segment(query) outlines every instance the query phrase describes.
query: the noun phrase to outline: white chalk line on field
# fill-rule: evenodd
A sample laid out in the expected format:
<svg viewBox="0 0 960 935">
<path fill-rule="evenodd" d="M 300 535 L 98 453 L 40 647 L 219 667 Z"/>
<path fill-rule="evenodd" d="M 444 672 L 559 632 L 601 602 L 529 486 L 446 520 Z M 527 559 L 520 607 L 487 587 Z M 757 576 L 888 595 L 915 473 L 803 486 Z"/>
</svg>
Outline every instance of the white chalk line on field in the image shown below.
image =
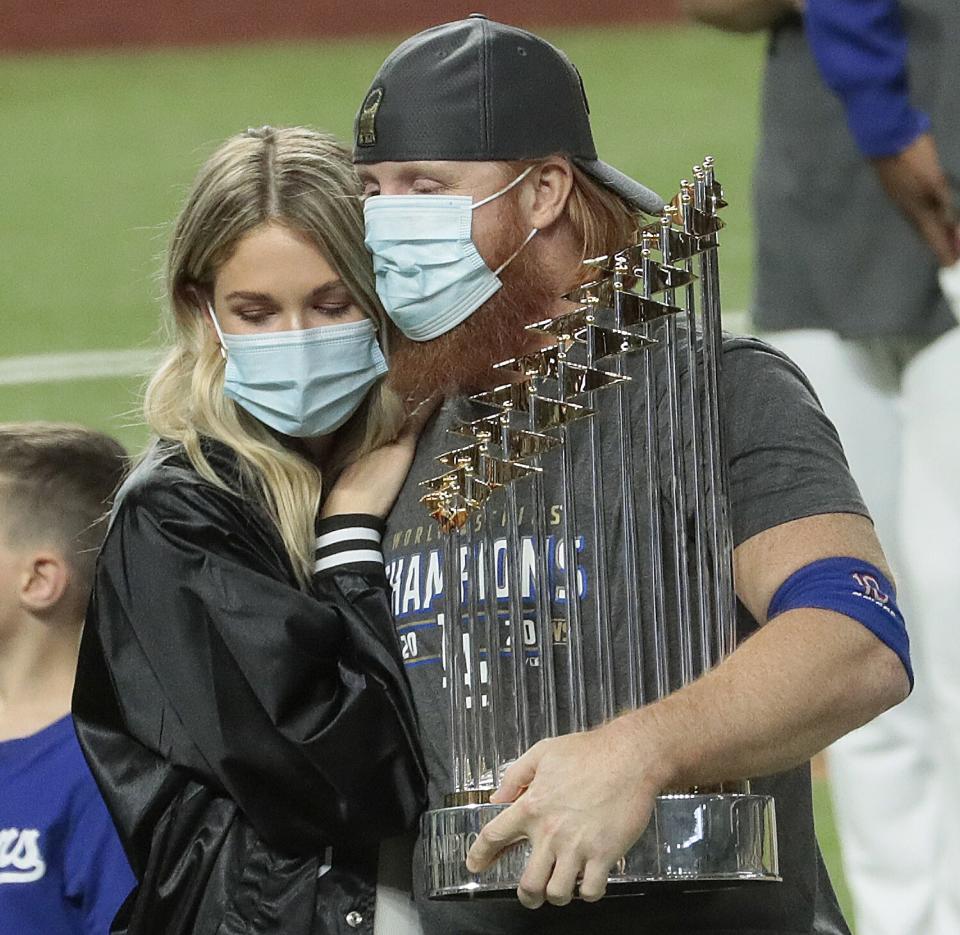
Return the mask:
<svg viewBox="0 0 960 935">
<path fill-rule="evenodd" d="M 143 376 L 155 368 L 164 353 L 158 349 L 126 349 L 122 350 L 92 350 L 73 352 L 62 352 L 0 358 L 0 386 L 68 382 L 72 381 Z"/>
<path fill-rule="evenodd" d="M 152 348 L 114 350 L 91 350 L 72 352 L 60 352 L 0 358 L 0 386 L 8 386 L 144 376 L 155 368 L 164 354 L 164 350 Z M 724 314 L 724 326 L 735 333 L 745 330 L 748 322 L 746 311 L 737 310 Z"/>
</svg>

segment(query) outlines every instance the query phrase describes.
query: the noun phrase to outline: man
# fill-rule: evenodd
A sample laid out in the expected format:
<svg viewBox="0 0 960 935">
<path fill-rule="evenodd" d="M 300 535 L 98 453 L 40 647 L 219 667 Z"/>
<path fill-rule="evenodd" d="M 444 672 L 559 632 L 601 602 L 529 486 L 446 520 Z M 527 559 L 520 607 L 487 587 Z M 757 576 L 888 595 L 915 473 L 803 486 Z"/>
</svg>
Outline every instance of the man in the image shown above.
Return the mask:
<svg viewBox="0 0 960 935">
<path fill-rule="evenodd" d="M 955 433 L 943 431 L 960 406 L 960 331 L 937 281 L 959 256 L 955 197 L 960 168 L 960 98 L 953 75 L 960 50 L 960 7 L 952 0 L 808 0 L 804 17 L 790 13 L 791 0 L 686 0 L 689 14 L 726 29 L 771 29 L 764 88 L 762 134 L 755 181 L 758 245 L 758 278 L 753 320 L 806 371 L 837 428 L 908 605 L 919 689 L 908 702 L 835 744 L 828 758 L 846 873 L 862 935 L 946 935 L 960 930 L 960 896 L 953 882 L 960 828 L 948 801 L 960 766 L 956 673 L 960 660 L 953 620 L 960 584 L 947 565 L 956 554 L 956 529 L 960 521 L 960 448 Z"/>
<path fill-rule="evenodd" d="M 706 676 L 663 700 L 612 719 L 598 729 L 538 743 L 508 770 L 494 801 L 515 803 L 487 827 L 469 853 L 468 868 L 482 870 L 510 842 L 529 837 L 533 849 L 517 894 L 530 914 L 516 902 L 420 903 L 427 933 L 560 932 L 846 932 L 813 840 L 807 765 L 811 753 L 905 697 L 909 678 L 891 643 L 872 634 L 851 601 L 838 613 L 798 604 L 767 623 L 771 600 L 788 579 L 830 588 L 816 573 L 842 555 L 868 564 L 884 579 L 886 564 L 832 431 L 799 371 L 757 341 L 729 341 L 724 358 L 725 427 L 733 503 L 736 589 L 741 603 L 740 648 Z M 423 437 L 411 478 L 390 519 L 384 543 L 390 558 L 400 633 L 421 718 L 434 806 L 449 789 L 439 630 L 433 605 L 438 583 L 420 578 L 436 535 L 418 503 L 417 481 L 437 473 L 431 457 L 452 446 L 444 431 L 464 412 L 453 398 L 503 382 L 490 367 L 535 347 L 525 324 L 573 309 L 559 297 L 591 276 L 581 260 L 620 249 L 635 235 L 639 211 L 657 212 L 663 203 L 654 193 L 596 158 L 580 76 L 563 54 L 536 36 L 475 16 L 429 30 L 403 43 L 384 63 L 359 110 L 355 157 L 367 196 L 367 235 L 385 308 L 408 339 L 398 341 L 393 354 L 394 385 L 412 400 L 442 391 L 449 400 Z M 678 894 L 668 888 L 649 897 L 600 901 L 609 869 L 643 831 L 658 792 L 752 776 L 769 776 L 754 788 L 776 794 L 783 883 L 750 889 Z M 593 543 L 583 534 L 578 559 L 589 582 Z M 623 617 L 622 589 L 613 588 L 610 618 Z"/>
<path fill-rule="evenodd" d="M 80 637 L 97 552 L 105 530 L 105 518 L 126 466 L 126 454 L 114 439 L 78 426 L 42 423 L 0 424 L 0 932 L 52 935 L 103 935 L 135 882 L 112 822 L 79 747 L 69 711 Z"/>
</svg>

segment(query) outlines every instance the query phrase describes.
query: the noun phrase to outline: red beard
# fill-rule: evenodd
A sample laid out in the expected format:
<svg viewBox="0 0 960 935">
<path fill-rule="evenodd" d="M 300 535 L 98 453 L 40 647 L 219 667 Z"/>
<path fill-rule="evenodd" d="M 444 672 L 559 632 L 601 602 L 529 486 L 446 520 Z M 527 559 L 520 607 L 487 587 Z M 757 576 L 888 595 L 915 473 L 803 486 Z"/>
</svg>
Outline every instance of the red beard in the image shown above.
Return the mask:
<svg viewBox="0 0 960 935">
<path fill-rule="evenodd" d="M 510 374 L 492 369 L 495 363 L 529 353 L 551 342 L 525 330 L 525 326 L 552 316 L 557 298 L 556 290 L 546 283 L 533 251 L 526 247 L 501 274 L 502 287 L 466 320 L 447 333 L 427 342 L 414 342 L 392 328 L 389 385 L 410 405 L 434 395 L 451 396 L 472 394 L 510 381 Z"/>
</svg>

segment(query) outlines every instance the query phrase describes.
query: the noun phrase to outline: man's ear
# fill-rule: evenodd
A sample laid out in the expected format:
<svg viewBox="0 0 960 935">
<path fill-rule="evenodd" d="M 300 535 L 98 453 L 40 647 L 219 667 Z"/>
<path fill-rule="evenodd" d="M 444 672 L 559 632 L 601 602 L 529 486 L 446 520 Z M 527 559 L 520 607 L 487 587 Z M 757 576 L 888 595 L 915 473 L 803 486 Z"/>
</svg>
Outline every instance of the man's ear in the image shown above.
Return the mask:
<svg viewBox="0 0 960 935">
<path fill-rule="evenodd" d="M 522 188 L 520 196 L 520 205 L 525 227 L 546 230 L 563 216 L 573 185 L 573 169 L 568 159 L 560 155 L 547 157 L 534 167 Z"/>
<path fill-rule="evenodd" d="M 37 615 L 42 615 L 52 610 L 60 603 L 67 591 L 72 575 L 72 569 L 61 555 L 54 551 L 44 550 L 33 554 L 27 561 L 20 576 L 20 604 L 28 611 Z"/>
</svg>

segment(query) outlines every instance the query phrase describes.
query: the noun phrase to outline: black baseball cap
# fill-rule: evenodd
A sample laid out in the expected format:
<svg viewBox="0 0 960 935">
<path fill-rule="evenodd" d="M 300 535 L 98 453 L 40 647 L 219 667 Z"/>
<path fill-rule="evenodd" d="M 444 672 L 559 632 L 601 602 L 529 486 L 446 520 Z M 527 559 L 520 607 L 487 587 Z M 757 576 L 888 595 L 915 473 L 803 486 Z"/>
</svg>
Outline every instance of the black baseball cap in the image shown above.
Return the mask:
<svg viewBox="0 0 960 935">
<path fill-rule="evenodd" d="M 583 171 L 636 208 L 652 214 L 659 213 L 665 202 L 654 192 L 598 158 L 589 121 L 589 108 L 581 77 L 566 55 L 547 41 L 524 30 L 490 20 L 476 12 L 465 19 L 428 29 L 404 41 L 385 59 L 362 104 L 356 120 L 354 162 L 362 164 L 427 160 L 489 161 L 533 159 L 563 153 Z"/>
</svg>

